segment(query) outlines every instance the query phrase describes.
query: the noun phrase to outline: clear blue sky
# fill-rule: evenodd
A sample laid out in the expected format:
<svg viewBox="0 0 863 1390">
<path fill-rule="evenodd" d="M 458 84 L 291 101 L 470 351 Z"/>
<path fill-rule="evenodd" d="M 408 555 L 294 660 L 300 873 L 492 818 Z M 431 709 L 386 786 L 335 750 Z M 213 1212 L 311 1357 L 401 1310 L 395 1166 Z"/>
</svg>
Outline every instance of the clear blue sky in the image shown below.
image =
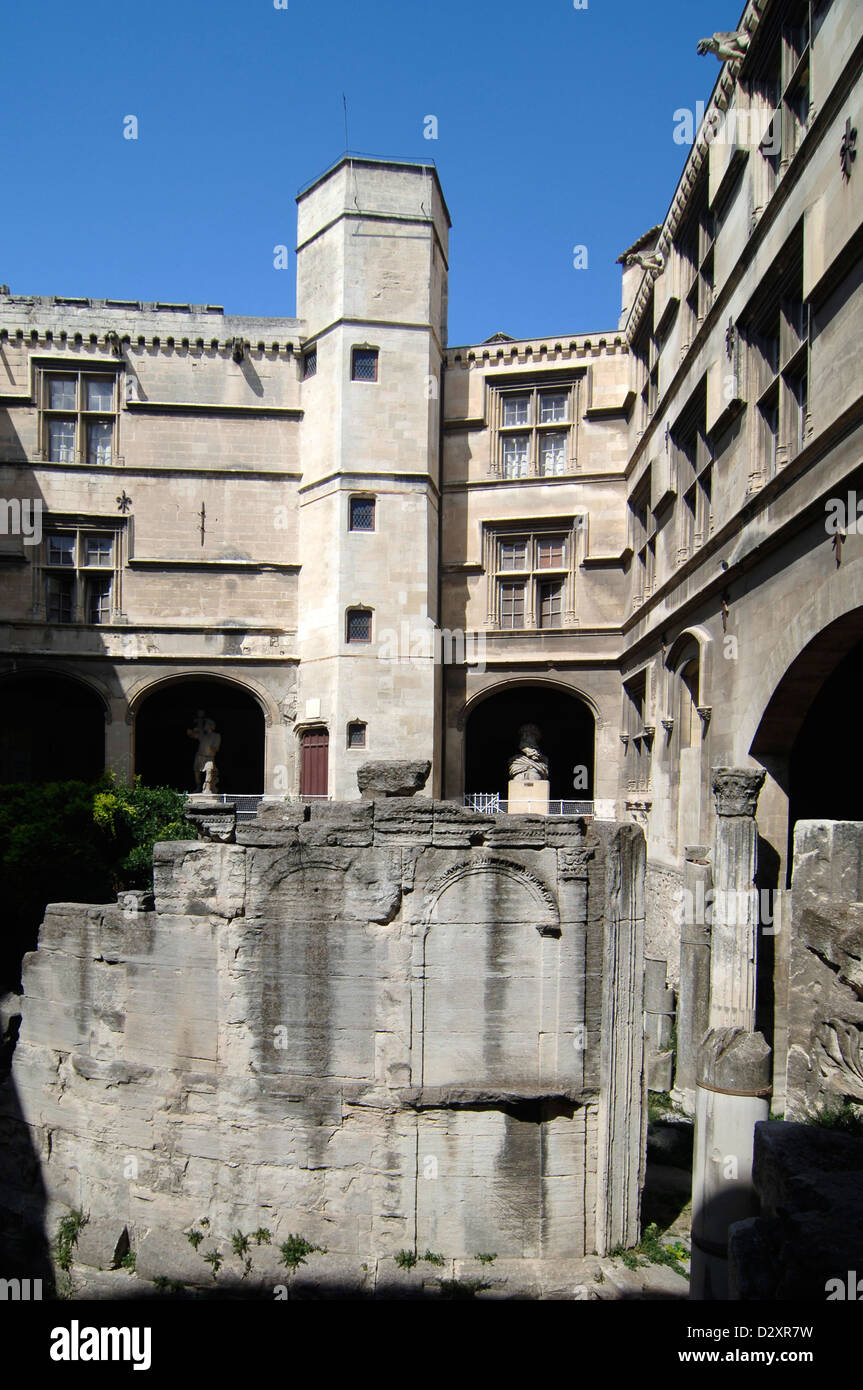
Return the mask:
<svg viewBox="0 0 863 1390">
<path fill-rule="evenodd" d="M 688 149 L 673 141 L 673 111 L 708 98 L 720 70 L 716 59 L 695 54 L 699 37 L 738 24 L 743 0 L 588 0 L 588 10 L 575 10 L 571 0 L 288 0 L 288 9 L 276 9 L 272 0 L 37 0 L 20 0 L 4 14 L 2 40 L 6 78 L 0 146 L 5 191 L 0 277 L 14 292 L 224 304 L 228 313 L 294 315 L 296 191 L 332 163 L 345 148 L 342 92 L 347 92 L 350 148 L 367 153 L 435 159 L 452 217 L 449 343 L 477 342 L 500 329 L 516 337 L 613 328 L 619 313 L 619 253 L 666 212 Z M 290 247 L 290 269 L 274 269 L 273 246 Z M 589 269 L 573 270 L 573 246 L 587 246 Z M 138 140 L 123 139 L 125 116 L 138 118 Z M 425 116 L 438 117 L 438 140 L 423 138 Z"/>
</svg>

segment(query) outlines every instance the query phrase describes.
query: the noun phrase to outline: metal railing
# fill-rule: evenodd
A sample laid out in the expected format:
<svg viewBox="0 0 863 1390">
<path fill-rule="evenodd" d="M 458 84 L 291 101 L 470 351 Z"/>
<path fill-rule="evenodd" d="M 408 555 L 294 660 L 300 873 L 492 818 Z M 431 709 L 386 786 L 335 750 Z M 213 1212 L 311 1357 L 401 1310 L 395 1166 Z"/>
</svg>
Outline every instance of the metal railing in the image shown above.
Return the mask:
<svg viewBox="0 0 863 1390">
<path fill-rule="evenodd" d="M 259 806 L 264 794 L 218 793 L 218 799 L 224 804 L 232 803 L 236 806 L 237 819 L 251 819 L 255 817 Z"/>
<path fill-rule="evenodd" d="M 466 808 L 485 814 L 509 814 L 509 801 L 496 793 L 473 793 L 464 795 L 463 804 Z M 556 799 L 548 801 L 548 815 L 595 816 L 595 804 L 593 800 Z M 517 814 L 518 808 L 513 809 Z"/>
</svg>

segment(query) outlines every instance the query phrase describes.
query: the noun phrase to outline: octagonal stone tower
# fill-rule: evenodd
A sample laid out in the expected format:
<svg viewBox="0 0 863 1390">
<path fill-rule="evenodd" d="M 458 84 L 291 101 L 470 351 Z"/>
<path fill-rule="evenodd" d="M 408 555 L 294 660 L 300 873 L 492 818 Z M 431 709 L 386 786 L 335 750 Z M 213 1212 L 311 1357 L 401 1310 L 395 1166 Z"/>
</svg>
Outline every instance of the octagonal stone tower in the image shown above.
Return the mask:
<svg viewBox="0 0 863 1390">
<path fill-rule="evenodd" d="M 434 759 L 438 674 L 434 660 L 433 624 L 437 619 L 440 371 L 446 332 L 448 214 L 434 167 L 345 157 L 298 197 L 298 310 L 308 325 L 303 364 L 302 488 L 300 506 L 300 672 L 298 737 L 328 738 L 326 766 L 304 771 L 303 792 L 349 799 L 357 794 L 356 769 L 368 757 Z"/>
</svg>

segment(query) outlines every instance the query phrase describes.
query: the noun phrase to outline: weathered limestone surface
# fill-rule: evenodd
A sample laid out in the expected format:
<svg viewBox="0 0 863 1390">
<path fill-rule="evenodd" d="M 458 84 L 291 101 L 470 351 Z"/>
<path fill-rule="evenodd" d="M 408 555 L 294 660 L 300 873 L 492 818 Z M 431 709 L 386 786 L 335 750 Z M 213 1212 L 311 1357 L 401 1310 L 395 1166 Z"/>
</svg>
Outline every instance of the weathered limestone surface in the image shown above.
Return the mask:
<svg viewBox="0 0 863 1390">
<path fill-rule="evenodd" d="M 863 1174 L 863 1140 L 816 1127 L 798 1124 L 763 1122 L 755 1127 L 753 1178 L 761 1204 L 761 1216 L 733 1225 L 729 1234 L 729 1298 L 751 1300 L 859 1300 L 858 1277 L 863 1278 L 860 1255 L 863 1244 L 863 1204 L 859 1201 Z"/>
<path fill-rule="evenodd" d="M 463 1259 L 484 1250 L 518 1258 L 572 1258 L 636 1239 L 644 1141 L 642 1015 L 644 840 L 639 828 L 564 818 L 486 817 L 445 802 L 380 800 L 314 807 L 265 805 L 260 818 L 237 828 L 237 844 L 206 841 L 159 844 L 155 856 L 155 907 L 52 905 L 25 968 L 22 1031 L 14 1059 L 14 1079 L 32 1147 L 41 1156 L 51 1215 L 65 1205 L 89 1211 L 91 1259 L 110 1263 L 127 1229 L 143 1275 L 188 1278 L 204 1269 L 200 1254 L 229 1244 L 232 1231 L 268 1227 L 275 1243 L 296 1231 L 334 1255 L 355 1261 L 418 1246 Z M 196 1255 L 183 1232 L 205 1216 L 212 1236 Z"/>
<path fill-rule="evenodd" d="M 846 1100 L 863 1105 L 863 823 L 802 821 L 796 825 L 792 912 L 789 1006 L 789 1045 L 787 1067 L 787 1115 L 802 1120 L 822 1106 L 836 1107 Z"/>
</svg>

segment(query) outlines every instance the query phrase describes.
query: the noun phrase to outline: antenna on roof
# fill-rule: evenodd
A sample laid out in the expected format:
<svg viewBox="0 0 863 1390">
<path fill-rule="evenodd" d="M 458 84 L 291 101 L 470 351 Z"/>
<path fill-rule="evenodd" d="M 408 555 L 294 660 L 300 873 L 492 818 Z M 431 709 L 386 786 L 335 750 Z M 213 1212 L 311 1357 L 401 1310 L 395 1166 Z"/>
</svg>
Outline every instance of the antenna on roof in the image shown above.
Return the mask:
<svg viewBox="0 0 863 1390">
<path fill-rule="evenodd" d="M 347 155 L 349 150 L 348 127 L 348 121 L 346 96 L 343 92 L 344 121 L 345 127 L 345 154 Z"/>
</svg>

